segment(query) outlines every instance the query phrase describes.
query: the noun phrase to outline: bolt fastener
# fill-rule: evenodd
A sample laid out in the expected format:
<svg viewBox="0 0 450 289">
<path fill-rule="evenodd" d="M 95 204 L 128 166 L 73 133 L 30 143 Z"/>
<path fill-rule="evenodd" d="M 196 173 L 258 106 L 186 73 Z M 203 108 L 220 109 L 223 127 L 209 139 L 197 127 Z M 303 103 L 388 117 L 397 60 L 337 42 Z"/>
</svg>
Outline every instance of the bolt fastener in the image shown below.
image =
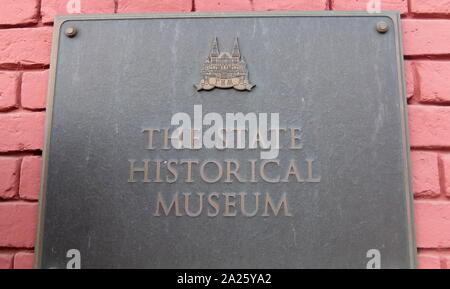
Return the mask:
<svg viewBox="0 0 450 289">
<path fill-rule="evenodd" d="M 383 21 L 379 21 L 381 22 L 378 22 L 376 26 L 376 30 L 380 33 L 386 33 L 389 29 L 389 27 L 387 23 Z"/>
<path fill-rule="evenodd" d="M 65 29 L 65 35 L 70 38 L 74 37 L 77 33 L 77 29 L 73 27 L 69 27 Z"/>
</svg>

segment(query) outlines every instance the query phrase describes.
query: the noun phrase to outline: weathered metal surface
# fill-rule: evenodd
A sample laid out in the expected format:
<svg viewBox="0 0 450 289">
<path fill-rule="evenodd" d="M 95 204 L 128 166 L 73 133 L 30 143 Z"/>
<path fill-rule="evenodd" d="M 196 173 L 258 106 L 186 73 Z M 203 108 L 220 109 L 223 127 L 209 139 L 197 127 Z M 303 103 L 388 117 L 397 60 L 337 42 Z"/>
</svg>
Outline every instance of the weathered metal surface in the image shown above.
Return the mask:
<svg viewBox="0 0 450 289">
<path fill-rule="evenodd" d="M 71 248 L 80 251 L 82 268 L 106 267 L 111 268 L 365 268 L 375 252 L 381 252 L 381 268 L 414 267 L 415 261 L 408 164 L 408 151 L 398 16 L 394 14 L 331 13 L 264 13 L 109 16 L 62 17 L 57 21 L 48 113 L 48 136 L 44 157 L 44 177 L 37 251 L 38 265 L 43 268 L 65 268 L 69 259 L 67 253 Z M 225 118 L 226 113 L 279 113 L 280 127 L 287 130 L 280 138 L 282 147 L 274 160 L 262 169 L 261 149 L 175 149 L 164 142 L 164 129 L 173 128 L 170 117 L 179 112 L 194 115 L 194 105 L 202 105 L 203 116 L 213 111 Z M 201 71 L 216 36 L 229 52 L 228 44 L 239 38 L 240 53 L 244 56 L 253 89 L 246 91 L 230 89 L 197 90 L 194 86 L 202 76 Z M 157 196 L 162 196 L 168 202 L 175 196 L 179 196 L 180 217 L 173 206 L 168 216 L 157 210 Z M 276 214 L 267 207 L 268 196 L 276 203 L 285 195 L 287 207 Z M 227 162 L 241 165 L 238 178 L 232 176 L 227 183 Z M 148 181 L 142 172 L 130 173 L 130 166 L 142 167 L 147 159 L 150 165 Z M 378 33 L 376 27 L 381 20 L 390 28 L 384 33 Z M 63 34 L 70 27 L 76 28 L 77 36 L 70 39 Z M 186 164 L 189 160 L 200 164 L 192 164 L 192 179 L 190 183 Z M 176 181 L 168 168 L 170 159 L 178 174 Z M 149 129 L 156 129 L 153 144 L 148 143 Z M 218 172 L 221 165 L 224 176 L 218 180 L 211 181 Z M 298 179 L 290 161 L 298 165 Z M 158 165 L 162 175 L 156 176 Z M 251 169 L 254 159 L 257 170 Z M 253 210 L 256 216 L 247 217 Z"/>
</svg>

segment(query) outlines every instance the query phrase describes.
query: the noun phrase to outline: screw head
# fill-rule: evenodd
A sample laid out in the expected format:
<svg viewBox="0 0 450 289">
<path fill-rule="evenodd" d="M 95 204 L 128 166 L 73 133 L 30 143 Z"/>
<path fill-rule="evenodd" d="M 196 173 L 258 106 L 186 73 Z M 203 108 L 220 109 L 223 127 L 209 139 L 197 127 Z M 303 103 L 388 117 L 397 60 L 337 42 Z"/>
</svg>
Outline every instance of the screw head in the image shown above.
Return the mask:
<svg viewBox="0 0 450 289">
<path fill-rule="evenodd" d="M 378 22 L 376 26 L 376 30 L 380 33 L 385 33 L 389 30 L 389 26 L 386 22 L 382 21 Z"/>
<path fill-rule="evenodd" d="M 69 27 L 65 29 L 65 35 L 70 38 L 74 37 L 77 33 L 77 29 L 73 27 Z"/>
</svg>

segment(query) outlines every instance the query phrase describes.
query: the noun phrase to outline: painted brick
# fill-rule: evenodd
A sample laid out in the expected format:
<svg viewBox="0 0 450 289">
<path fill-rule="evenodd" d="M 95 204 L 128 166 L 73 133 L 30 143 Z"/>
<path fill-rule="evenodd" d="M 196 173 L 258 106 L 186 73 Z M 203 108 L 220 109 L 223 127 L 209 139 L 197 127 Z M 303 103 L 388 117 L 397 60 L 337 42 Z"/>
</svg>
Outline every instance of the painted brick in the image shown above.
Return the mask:
<svg viewBox="0 0 450 289">
<path fill-rule="evenodd" d="M 442 269 L 450 269 L 450 256 L 448 253 L 447 256 L 443 259 L 443 263 L 444 263 L 442 267 Z"/>
<path fill-rule="evenodd" d="M 26 252 L 19 252 L 14 255 L 14 269 L 31 269 L 33 268 L 34 260 L 34 253 Z"/>
<path fill-rule="evenodd" d="M 30 156 L 28 157 L 24 157 L 21 164 L 20 180 L 19 193 L 21 199 L 32 200 L 38 200 L 39 194 L 40 185 L 41 167 L 41 157 L 37 156 Z"/>
<path fill-rule="evenodd" d="M 1 0 L 0 19 L 0 25 L 15 25 L 34 24 L 38 22 L 39 14 L 38 16 L 39 8 L 39 0 Z"/>
<path fill-rule="evenodd" d="M 7 67 L 27 66 L 30 67 L 41 67 L 44 65 L 48 65 L 50 60 L 51 42 L 52 29 L 49 27 L 40 27 L 38 28 L 22 28 L 4 29 L 0 30 L 0 68 Z"/>
<path fill-rule="evenodd" d="M 377 0 L 332 0 L 332 10 L 357 10 L 370 11 L 374 11 L 378 8 L 375 4 Z M 408 0 L 380 0 L 380 10 L 395 10 L 400 11 L 401 14 L 406 14 L 408 11 Z"/>
<path fill-rule="evenodd" d="M 19 74 L 15 73 L 7 72 L 0 72 L 0 111 L 8 110 L 14 108 L 18 106 L 18 95 L 19 78 Z"/>
<path fill-rule="evenodd" d="M 13 198 L 17 196 L 18 190 L 19 178 L 20 166 L 21 162 L 20 158 L 14 157 L 0 157 L 0 199 L 8 199 Z"/>
<path fill-rule="evenodd" d="M 413 95 L 414 97 L 415 89 L 415 63 L 411 61 L 405 61 L 404 64 L 404 71 L 406 86 L 406 95 L 409 100 Z"/>
<path fill-rule="evenodd" d="M 114 0 L 51 0 L 42 0 L 41 8 L 42 20 L 45 23 L 52 23 L 55 15 L 76 14 L 111 14 L 115 12 L 115 5 Z"/>
<path fill-rule="evenodd" d="M 450 198 L 450 155 L 446 154 L 448 155 L 440 155 L 439 160 L 440 165 L 442 170 L 442 182 L 441 182 L 443 187 L 442 190 L 448 198 L 449 196 Z"/>
<path fill-rule="evenodd" d="M 25 72 L 22 77 L 21 100 L 21 104 L 23 108 L 30 109 L 44 109 L 46 106 L 47 92 L 49 72 L 47 71 Z"/>
<path fill-rule="evenodd" d="M 192 0 L 118 0 L 118 13 L 139 13 L 162 12 L 188 12 L 192 10 Z M 214 1 L 208 0 L 212 2 Z"/>
<path fill-rule="evenodd" d="M 45 116 L 45 112 L 18 112 L 14 113 L 0 114 L 0 152 L 34 150 L 41 150 L 43 146 L 44 122 Z"/>
<path fill-rule="evenodd" d="M 418 248 L 450 248 L 450 202 L 442 201 L 419 200 L 415 202 L 416 239 Z"/>
<path fill-rule="evenodd" d="M 114 13 L 116 0 L 80 0 L 80 12 L 76 11 L 75 0 L 3 0 L 0 12 L 0 25 L 19 26 L 36 23 L 39 17 L 38 2 L 41 2 L 42 22 L 51 24 L 55 14 L 80 13 Z M 0 68 L 41 67 L 49 64 L 51 27 L 23 28 L 0 29 Z M 414 102 L 437 104 L 450 104 L 449 61 L 408 61 L 404 64 L 408 99 L 417 93 Z M 450 19 L 403 19 L 402 23 L 404 31 L 405 55 L 412 56 L 450 55 Z M 450 148 L 450 107 L 411 105 L 409 109 L 411 137 L 411 146 L 421 148 Z M 42 149 L 44 112 L 19 112 L 0 113 L 0 152 Z M 0 111 L 15 109 L 21 103 L 22 108 L 34 110 L 45 108 L 48 72 L 25 72 L 22 77 L 21 98 L 17 94 L 20 75 L 12 72 L 0 72 Z M 37 199 L 41 161 L 39 156 L 28 156 L 21 161 L 21 157 L 0 157 L 0 198 L 12 198 L 19 196 L 30 201 Z M 433 152 L 413 151 L 411 155 L 412 163 L 414 192 L 417 197 L 436 197 L 441 190 L 450 198 L 450 154 L 445 153 L 438 155 Z M 31 248 L 34 242 L 37 203 L 13 202 L 0 202 L 0 247 Z M 435 200 L 416 200 L 417 243 L 420 248 L 450 248 L 450 206 L 447 201 Z M 196 11 L 293 10 L 326 10 L 326 0 L 195 0 Z M 119 13 L 166 12 L 184 12 L 192 10 L 192 0 L 117 0 Z M 450 0 L 409 0 L 413 14 L 428 14 L 433 17 L 450 14 Z M 33 252 L 12 253 L 3 251 L 0 255 L 0 268 L 31 268 L 33 261 Z M 365 10 L 368 0 L 332 0 L 332 8 L 336 10 Z M 426 252 L 418 254 L 419 268 L 440 268 L 439 253 Z M 382 0 L 381 10 L 400 10 L 404 15 L 407 11 L 407 0 Z M 450 257 L 444 260 L 450 269 Z M 67 3 L 72 4 L 70 13 L 67 8 Z M 439 183 L 439 168 L 442 178 Z"/>
<path fill-rule="evenodd" d="M 450 20 L 442 20 L 438 19 L 434 20 L 422 19 L 406 19 L 402 21 L 403 32 L 404 50 L 404 55 L 435 55 L 450 54 Z"/>
<path fill-rule="evenodd" d="M 438 157 L 437 153 L 429 152 L 425 152 L 413 151 L 411 153 L 412 175 L 413 189 L 415 197 L 436 197 L 440 195 L 439 173 L 438 164 Z"/>
<path fill-rule="evenodd" d="M 327 9 L 327 0 L 317 0 L 313 1 L 309 0 L 253 0 L 253 4 L 254 10 L 282 11 L 297 10 L 323 10 Z"/>
<path fill-rule="evenodd" d="M 0 204 L 0 247 L 32 248 L 34 245 L 36 229 L 36 224 L 38 204 L 36 203 L 14 202 L 4 202 Z"/>
<path fill-rule="evenodd" d="M 439 256 L 430 254 L 418 254 L 417 258 L 418 260 L 418 268 L 421 269 L 439 269 L 441 268 L 440 264 L 440 260 Z"/>
<path fill-rule="evenodd" d="M 450 147 L 450 107 L 429 106 L 415 105 L 409 105 L 409 118 L 410 140 L 411 147 L 432 148 L 445 148 Z"/>
<path fill-rule="evenodd" d="M 411 12 L 419 14 L 425 13 L 426 14 L 431 14 L 435 13 L 440 14 L 449 14 L 450 12 L 450 0 L 410 0 L 411 2 Z"/>
<path fill-rule="evenodd" d="M 252 5 L 251 0 L 196 0 L 195 5 L 196 11 L 249 11 L 253 9 Z"/>
<path fill-rule="evenodd" d="M 12 269 L 13 267 L 13 257 L 14 257 L 12 253 L 0 253 L 0 269 Z"/>
<path fill-rule="evenodd" d="M 420 102 L 429 103 L 450 103 L 450 61 L 421 61 L 415 63 L 419 78 L 420 96 Z"/>
</svg>

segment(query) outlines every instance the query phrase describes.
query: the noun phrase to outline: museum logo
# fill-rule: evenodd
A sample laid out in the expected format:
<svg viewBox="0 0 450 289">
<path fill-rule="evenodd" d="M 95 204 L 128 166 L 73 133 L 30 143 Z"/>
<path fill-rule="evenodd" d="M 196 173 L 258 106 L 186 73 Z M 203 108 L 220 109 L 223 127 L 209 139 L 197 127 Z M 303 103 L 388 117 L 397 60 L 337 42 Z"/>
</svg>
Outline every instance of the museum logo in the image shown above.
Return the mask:
<svg viewBox="0 0 450 289">
<path fill-rule="evenodd" d="M 201 72 L 201 79 L 199 83 L 194 85 L 198 90 L 210 90 L 216 87 L 221 88 L 233 88 L 242 91 L 246 90 L 249 91 L 255 86 L 249 83 L 247 65 L 244 58 L 241 55 L 238 39 L 236 37 L 232 52 L 219 52 L 217 37 L 212 41 L 212 46 L 209 55 L 203 65 Z"/>
</svg>

